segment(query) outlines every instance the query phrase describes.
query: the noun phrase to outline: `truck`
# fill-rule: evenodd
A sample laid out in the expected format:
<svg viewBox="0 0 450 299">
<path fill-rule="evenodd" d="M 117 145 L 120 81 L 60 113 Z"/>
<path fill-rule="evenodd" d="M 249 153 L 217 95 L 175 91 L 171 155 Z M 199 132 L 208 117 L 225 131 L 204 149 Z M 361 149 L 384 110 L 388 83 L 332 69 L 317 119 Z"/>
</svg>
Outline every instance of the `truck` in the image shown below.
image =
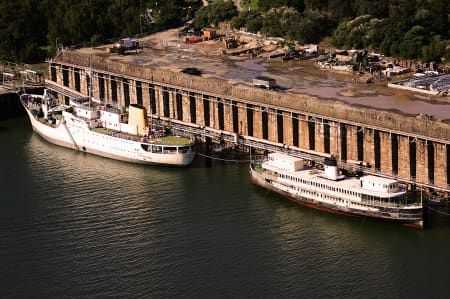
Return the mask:
<svg viewBox="0 0 450 299">
<path fill-rule="evenodd" d="M 139 43 L 136 39 L 126 38 L 122 38 L 124 39 L 120 39 L 115 45 L 116 48 L 124 48 L 127 50 L 131 50 L 139 48 Z"/>
<path fill-rule="evenodd" d="M 271 78 L 259 76 L 253 79 L 253 85 L 256 87 L 268 89 L 272 89 L 276 87 L 276 80 Z"/>
</svg>

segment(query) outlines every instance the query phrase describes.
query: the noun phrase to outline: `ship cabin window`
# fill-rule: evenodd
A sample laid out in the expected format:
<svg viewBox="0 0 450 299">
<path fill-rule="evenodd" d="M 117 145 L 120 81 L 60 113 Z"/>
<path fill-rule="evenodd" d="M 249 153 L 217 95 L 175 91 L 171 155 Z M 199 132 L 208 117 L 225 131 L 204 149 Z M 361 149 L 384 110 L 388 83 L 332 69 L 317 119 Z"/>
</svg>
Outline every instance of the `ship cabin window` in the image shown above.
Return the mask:
<svg viewBox="0 0 450 299">
<path fill-rule="evenodd" d="M 162 147 L 160 146 L 153 145 L 152 148 L 152 152 L 157 153 L 162 153 Z"/>
<path fill-rule="evenodd" d="M 169 153 L 175 153 L 177 152 L 177 148 L 175 147 L 164 147 L 164 152 Z"/>
<path fill-rule="evenodd" d="M 179 153 L 188 153 L 190 149 L 190 148 L 189 146 L 185 146 L 183 147 L 179 147 L 178 150 Z"/>
</svg>

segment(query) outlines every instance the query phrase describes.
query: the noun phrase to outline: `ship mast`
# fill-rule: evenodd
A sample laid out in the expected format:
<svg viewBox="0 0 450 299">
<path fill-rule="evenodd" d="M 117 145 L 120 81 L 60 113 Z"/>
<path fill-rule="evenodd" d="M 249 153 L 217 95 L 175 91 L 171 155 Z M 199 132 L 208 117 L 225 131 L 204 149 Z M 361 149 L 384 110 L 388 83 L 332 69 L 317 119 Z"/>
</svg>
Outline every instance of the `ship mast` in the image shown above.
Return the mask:
<svg viewBox="0 0 450 299">
<path fill-rule="evenodd" d="M 90 54 L 89 59 L 89 69 L 87 73 L 89 76 L 88 94 L 89 100 L 89 108 L 91 108 L 92 94 L 92 82 L 93 84 L 92 75 L 92 57 Z"/>
</svg>

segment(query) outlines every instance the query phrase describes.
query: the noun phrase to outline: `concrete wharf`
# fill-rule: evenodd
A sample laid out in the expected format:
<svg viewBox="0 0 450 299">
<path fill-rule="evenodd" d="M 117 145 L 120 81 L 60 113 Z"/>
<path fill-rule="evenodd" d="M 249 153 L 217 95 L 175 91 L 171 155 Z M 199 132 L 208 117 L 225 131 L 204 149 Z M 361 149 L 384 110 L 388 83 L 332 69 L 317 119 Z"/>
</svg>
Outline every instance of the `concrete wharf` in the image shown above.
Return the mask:
<svg viewBox="0 0 450 299">
<path fill-rule="evenodd" d="M 443 105 L 446 109 L 439 109 L 443 114 L 431 118 L 425 110 L 423 114 L 412 113 L 362 104 L 356 105 L 334 97 L 323 98 L 303 92 L 301 87 L 285 84 L 294 81 L 268 67 L 264 70 L 245 70 L 238 74 L 221 55 L 215 55 L 211 61 L 194 54 L 182 54 L 191 49 L 181 49 L 182 55 L 167 50 L 167 43 L 161 43 L 166 47 L 160 50 L 149 42 L 149 46 L 135 55 L 120 56 L 101 49 L 62 50 L 55 58 L 49 61 L 49 77 L 47 84 L 67 98 L 76 94 L 85 95 L 89 94 L 117 105 L 142 104 L 148 109 L 148 117 L 169 123 L 173 128 L 185 133 L 269 151 L 286 151 L 293 155 L 320 162 L 327 157 L 336 157 L 341 168 L 388 177 L 394 177 L 408 184 L 412 189 L 416 186 L 442 192 L 446 197 L 450 191 L 450 125 L 445 112 L 450 106 L 446 103 L 431 102 L 431 105 Z M 251 81 L 255 74 L 269 76 L 284 84 L 279 89 L 269 90 L 253 87 Z M 205 75 L 195 76 L 179 72 L 187 66 L 203 67 Z M 179 58 L 167 63 L 167 56 Z"/>
</svg>

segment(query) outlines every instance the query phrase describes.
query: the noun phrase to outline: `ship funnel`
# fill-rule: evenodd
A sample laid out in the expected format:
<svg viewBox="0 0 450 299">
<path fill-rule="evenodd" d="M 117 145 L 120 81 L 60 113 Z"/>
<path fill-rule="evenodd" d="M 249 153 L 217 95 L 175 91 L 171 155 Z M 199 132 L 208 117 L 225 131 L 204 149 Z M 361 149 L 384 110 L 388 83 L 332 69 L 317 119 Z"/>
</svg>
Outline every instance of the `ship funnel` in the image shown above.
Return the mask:
<svg viewBox="0 0 450 299">
<path fill-rule="evenodd" d="M 131 104 L 129 107 L 129 115 L 128 124 L 131 125 L 135 125 L 137 128 L 137 134 L 140 136 L 144 136 L 146 133 L 147 124 L 146 109 L 141 105 L 135 104 Z"/>
<path fill-rule="evenodd" d="M 326 159 L 324 162 L 324 169 L 325 175 L 328 179 L 335 180 L 339 179 L 337 163 L 337 161 L 333 159 Z"/>
</svg>

